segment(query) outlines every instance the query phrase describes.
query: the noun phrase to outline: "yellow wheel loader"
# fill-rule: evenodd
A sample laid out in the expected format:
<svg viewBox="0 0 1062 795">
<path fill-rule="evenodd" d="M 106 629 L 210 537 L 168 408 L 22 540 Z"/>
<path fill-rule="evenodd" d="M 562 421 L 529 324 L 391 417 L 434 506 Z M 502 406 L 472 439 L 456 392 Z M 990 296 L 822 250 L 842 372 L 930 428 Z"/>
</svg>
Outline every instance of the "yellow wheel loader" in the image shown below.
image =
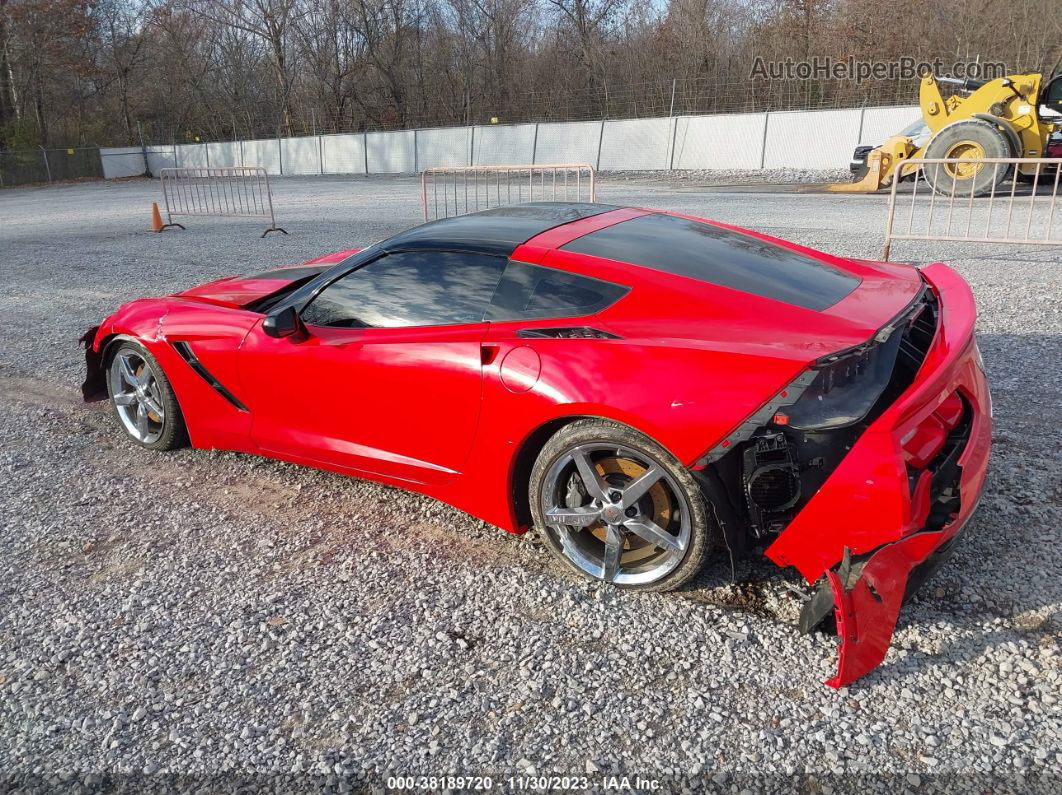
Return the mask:
<svg viewBox="0 0 1062 795">
<path fill-rule="evenodd" d="M 857 147 L 852 165 L 857 181 L 827 186 L 829 191 L 869 193 L 891 185 L 894 179 L 901 179 L 914 171 L 904 169 L 905 162 L 919 158 L 1047 158 L 1051 136 L 1062 129 L 1062 73 L 1045 83 L 1040 74 L 1025 74 L 989 80 L 961 79 L 928 75 L 921 79 L 919 96 L 922 119 L 876 148 Z M 1010 174 L 1011 167 L 972 163 L 955 163 L 925 169 L 926 179 L 937 193 L 978 196 L 989 193 Z M 940 85 L 954 86 L 957 92 L 944 99 Z M 1033 166 L 1023 166 L 1020 176 L 1032 176 L 1037 169 Z"/>
</svg>

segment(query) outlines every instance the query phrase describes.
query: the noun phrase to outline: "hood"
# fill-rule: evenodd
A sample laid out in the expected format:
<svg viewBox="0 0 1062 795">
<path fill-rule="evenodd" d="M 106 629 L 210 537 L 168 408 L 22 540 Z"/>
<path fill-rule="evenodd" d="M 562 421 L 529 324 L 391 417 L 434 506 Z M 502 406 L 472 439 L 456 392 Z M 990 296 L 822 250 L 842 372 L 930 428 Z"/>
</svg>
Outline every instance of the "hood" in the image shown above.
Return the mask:
<svg viewBox="0 0 1062 795">
<path fill-rule="evenodd" d="M 233 308 L 242 308 L 281 290 L 296 282 L 315 276 L 359 251 L 354 249 L 333 253 L 300 265 L 284 266 L 258 273 L 224 278 L 198 286 L 174 295 L 179 298 Z"/>
</svg>

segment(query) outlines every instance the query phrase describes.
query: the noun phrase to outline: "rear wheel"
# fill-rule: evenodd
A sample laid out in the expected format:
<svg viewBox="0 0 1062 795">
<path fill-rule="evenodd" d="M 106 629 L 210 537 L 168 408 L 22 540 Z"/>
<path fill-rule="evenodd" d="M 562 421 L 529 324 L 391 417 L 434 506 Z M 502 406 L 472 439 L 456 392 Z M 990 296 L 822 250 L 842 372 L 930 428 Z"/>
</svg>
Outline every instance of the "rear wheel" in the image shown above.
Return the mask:
<svg viewBox="0 0 1062 795">
<path fill-rule="evenodd" d="M 709 531 L 704 500 L 691 474 L 665 449 L 637 431 L 606 420 L 580 420 L 562 428 L 543 448 L 531 472 L 529 497 L 536 525 L 551 551 L 582 576 L 604 580 L 622 588 L 657 591 L 675 589 L 699 570 L 707 551 Z"/>
<path fill-rule="evenodd" d="M 1009 158 L 1013 156 L 1007 136 L 993 124 L 979 119 L 969 119 L 949 125 L 936 134 L 926 148 L 924 158 L 929 159 L 944 158 L 961 159 Z M 964 197 L 985 195 L 1005 180 L 1011 168 L 1003 164 L 965 163 L 927 164 L 924 169 L 927 181 L 936 193 Z"/>
<path fill-rule="evenodd" d="M 135 342 L 128 341 L 120 344 L 110 358 L 107 382 L 109 396 L 116 415 L 127 436 L 141 446 L 155 450 L 170 450 L 184 445 L 187 440 L 186 427 L 174 393 L 160 366 L 147 350 Z"/>
</svg>

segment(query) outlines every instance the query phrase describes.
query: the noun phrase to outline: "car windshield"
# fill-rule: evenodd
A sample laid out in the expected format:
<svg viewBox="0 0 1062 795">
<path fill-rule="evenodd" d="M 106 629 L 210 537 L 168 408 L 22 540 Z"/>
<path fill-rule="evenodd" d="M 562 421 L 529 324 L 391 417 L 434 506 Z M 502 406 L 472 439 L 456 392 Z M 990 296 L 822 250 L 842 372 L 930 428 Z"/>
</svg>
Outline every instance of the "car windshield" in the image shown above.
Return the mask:
<svg viewBox="0 0 1062 795">
<path fill-rule="evenodd" d="M 919 118 L 911 123 L 900 132 L 899 135 L 912 138 L 917 146 L 922 146 L 930 134 L 930 130 L 923 119 Z"/>
</svg>

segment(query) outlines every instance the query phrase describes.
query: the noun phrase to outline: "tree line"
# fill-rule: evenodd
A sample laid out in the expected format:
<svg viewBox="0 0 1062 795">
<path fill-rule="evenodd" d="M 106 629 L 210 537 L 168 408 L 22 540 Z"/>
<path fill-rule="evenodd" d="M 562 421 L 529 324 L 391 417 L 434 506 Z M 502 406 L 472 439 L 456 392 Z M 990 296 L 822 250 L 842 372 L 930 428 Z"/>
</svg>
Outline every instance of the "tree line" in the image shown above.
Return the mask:
<svg viewBox="0 0 1062 795">
<path fill-rule="evenodd" d="M 887 104 L 913 101 L 916 81 L 831 79 L 767 80 L 751 77 L 754 61 L 808 60 L 814 57 L 892 61 L 905 56 L 925 60 L 1005 62 L 1012 72 L 1049 71 L 1062 53 L 1062 14 L 1055 0 L 667 0 L 0 0 L 0 148 L 159 143 L 532 120 L 569 120 Z"/>
</svg>

